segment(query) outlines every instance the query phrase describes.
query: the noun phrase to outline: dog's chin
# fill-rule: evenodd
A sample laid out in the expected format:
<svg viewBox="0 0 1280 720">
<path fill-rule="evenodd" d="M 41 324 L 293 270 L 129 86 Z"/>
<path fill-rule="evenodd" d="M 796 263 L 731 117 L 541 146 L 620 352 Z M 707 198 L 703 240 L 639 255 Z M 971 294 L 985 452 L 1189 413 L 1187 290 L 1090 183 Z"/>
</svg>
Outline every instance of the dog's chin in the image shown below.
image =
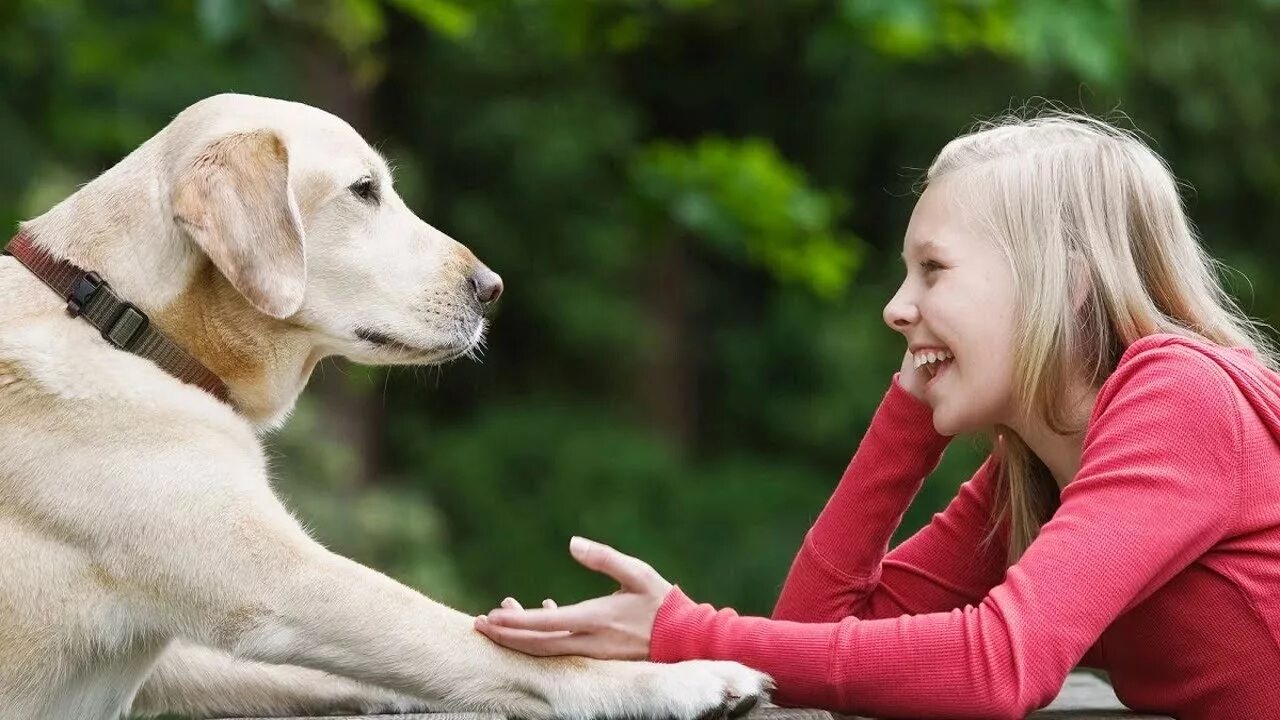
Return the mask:
<svg viewBox="0 0 1280 720">
<path fill-rule="evenodd" d="M 378 331 L 359 327 L 355 332 L 361 346 L 353 359 L 372 364 L 434 365 L 446 363 L 474 353 L 481 346 L 485 328 L 482 320 L 468 336 L 458 336 L 443 344 L 421 345 Z"/>
</svg>

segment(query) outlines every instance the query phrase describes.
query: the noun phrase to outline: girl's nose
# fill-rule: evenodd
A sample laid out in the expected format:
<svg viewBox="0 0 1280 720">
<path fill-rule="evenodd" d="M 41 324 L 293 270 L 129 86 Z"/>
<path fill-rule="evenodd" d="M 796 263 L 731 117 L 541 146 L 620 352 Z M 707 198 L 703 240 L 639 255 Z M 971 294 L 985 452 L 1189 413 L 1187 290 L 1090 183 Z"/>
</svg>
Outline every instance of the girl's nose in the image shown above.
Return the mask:
<svg viewBox="0 0 1280 720">
<path fill-rule="evenodd" d="M 903 297 L 900 290 L 886 305 L 883 312 L 884 321 L 892 329 L 901 332 L 915 324 L 919 318 L 919 311 L 917 306 Z"/>
</svg>

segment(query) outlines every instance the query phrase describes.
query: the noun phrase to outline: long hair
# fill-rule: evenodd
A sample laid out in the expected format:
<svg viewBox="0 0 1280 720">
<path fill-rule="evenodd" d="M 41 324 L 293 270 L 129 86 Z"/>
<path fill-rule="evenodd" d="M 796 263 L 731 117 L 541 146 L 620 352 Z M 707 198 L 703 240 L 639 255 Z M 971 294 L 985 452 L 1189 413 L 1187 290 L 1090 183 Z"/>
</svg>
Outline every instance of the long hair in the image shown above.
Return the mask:
<svg viewBox="0 0 1280 720">
<path fill-rule="evenodd" d="M 1218 262 L 1205 252 L 1183 207 L 1176 180 L 1165 162 L 1134 133 L 1089 116 L 1049 109 L 1028 117 L 1010 115 L 982 123 L 945 146 L 928 169 L 925 183 L 947 180 L 948 188 L 1005 255 L 1014 276 L 1018 311 L 1014 334 L 1014 403 L 1030 418 L 1038 415 L 1055 433 L 1066 434 L 1082 432 L 1087 422 L 1070 392 L 1083 382 L 1096 391 L 1114 370 L 1124 350 L 1137 339 L 1156 333 L 1174 333 L 1220 345 L 1252 348 L 1264 364 L 1276 369 L 1277 356 L 1258 323 L 1245 316 L 1217 279 Z M 1008 426 L 997 426 L 993 446 L 999 478 L 989 543 L 1001 522 L 1008 522 L 1008 564 L 1018 560 L 1059 504 L 1057 486 L 1047 468 Z"/>
</svg>

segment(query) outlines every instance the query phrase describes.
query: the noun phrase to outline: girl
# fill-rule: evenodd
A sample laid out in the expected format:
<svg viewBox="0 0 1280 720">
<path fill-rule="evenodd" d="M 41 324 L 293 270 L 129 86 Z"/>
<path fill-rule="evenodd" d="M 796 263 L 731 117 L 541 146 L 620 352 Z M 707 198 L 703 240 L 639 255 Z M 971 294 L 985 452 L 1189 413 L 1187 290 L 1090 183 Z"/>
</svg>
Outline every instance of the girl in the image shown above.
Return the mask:
<svg viewBox="0 0 1280 720">
<path fill-rule="evenodd" d="M 476 628 L 498 643 L 526 652 L 669 661 L 697 658 L 734 660 L 773 674 L 779 702 L 878 716 L 1020 718 L 1051 701 L 1076 664 L 1107 670 L 1120 700 L 1133 709 L 1190 718 L 1280 718 L 1280 379 L 1275 352 L 1226 295 L 1182 208 L 1175 180 L 1162 160 L 1132 134 L 1087 117 L 1056 113 L 986 124 L 948 144 L 932 164 L 905 235 L 906 279 L 884 310 L 884 321 L 906 339 L 908 351 L 836 491 L 802 543 L 770 620 L 695 603 L 641 561 L 576 537 L 569 548 L 578 562 L 618 579 L 620 592 L 570 606 L 525 610 L 512 600 L 477 620 Z M 995 451 L 928 526 L 885 555 L 890 536 L 952 435 L 990 430 Z"/>
</svg>

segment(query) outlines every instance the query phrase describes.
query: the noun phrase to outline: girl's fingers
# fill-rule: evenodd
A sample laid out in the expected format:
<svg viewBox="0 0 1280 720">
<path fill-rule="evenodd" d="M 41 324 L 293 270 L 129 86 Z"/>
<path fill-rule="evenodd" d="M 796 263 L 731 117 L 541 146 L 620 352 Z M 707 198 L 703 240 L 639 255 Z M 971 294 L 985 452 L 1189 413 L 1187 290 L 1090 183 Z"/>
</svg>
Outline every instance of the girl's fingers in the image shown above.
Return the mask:
<svg viewBox="0 0 1280 720">
<path fill-rule="evenodd" d="M 517 651 L 536 656 L 574 655 L 584 654 L 586 647 L 584 639 L 566 631 L 543 632 L 511 628 L 493 624 L 481 618 L 475 622 L 475 628 L 491 640 L 496 643 Z"/>
<path fill-rule="evenodd" d="M 523 610 L 497 609 L 490 612 L 487 617 L 488 622 L 510 628 L 539 631 L 557 631 L 590 632 L 605 626 L 614 619 L 617 612 L 617 599 L 612 596 L 606 596 L 563 607 L 557 606 Z"/>
<path fill-rule="evenodd" d="M 520 603 L 511 597 L 505 597 L 501 604 L 501 607 L 509 609 L 519 610 L 523 609 Z"/>
<path fill-rule="evenodd" d="M 546 609 L 553 609 L 557 608 L 557 604 L 553 600 L 548 598 L 543 600 L 542 607 Z"/>
<path fill-rule="evenodd" d="M 640 559 L 627 555 L 607 545 L 576 536 L 570 540 L 570 553 L 578 562 L 592 570 L 606 574 L 616 580 L 624 589 L 637 590 L 645 590 L 660 577 L 652 567 Z"/>
</svg>

